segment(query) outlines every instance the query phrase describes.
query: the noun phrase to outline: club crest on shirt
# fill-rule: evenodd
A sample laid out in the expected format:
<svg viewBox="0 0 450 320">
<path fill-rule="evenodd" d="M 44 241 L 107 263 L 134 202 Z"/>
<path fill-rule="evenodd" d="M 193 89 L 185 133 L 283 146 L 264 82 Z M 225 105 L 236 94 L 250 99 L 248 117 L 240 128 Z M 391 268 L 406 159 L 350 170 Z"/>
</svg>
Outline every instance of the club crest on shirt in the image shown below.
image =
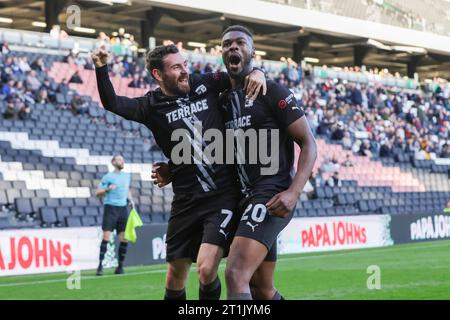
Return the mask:
<svg viewBox="0 0 450 320">
<path fill-rule="evenodd" d="M 251 99 L 247 97 L 245 99 L 245 108 L 248 108 L 253 106 L 254 100 Z"/>
<path fill-rule="evenodd" d="M 207 92 L 207 89 L 203 84 L 199 86 L 195 89 L 195 92 L 199 95 L 203 94 Z"/>
</svg>

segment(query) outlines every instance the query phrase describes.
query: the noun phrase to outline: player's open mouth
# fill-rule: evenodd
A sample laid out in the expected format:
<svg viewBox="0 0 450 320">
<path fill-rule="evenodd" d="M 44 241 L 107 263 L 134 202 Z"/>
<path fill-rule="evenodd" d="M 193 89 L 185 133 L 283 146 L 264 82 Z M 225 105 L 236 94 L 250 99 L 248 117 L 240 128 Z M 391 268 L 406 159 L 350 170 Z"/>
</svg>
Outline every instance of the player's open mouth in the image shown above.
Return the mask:
<svg viewBox="0 0 450 320">
<path fill-rule="evenodd" d="M 229 59 L 229 63 L 230 67 L 238 67 L 239 63 L 240 65 L 241 60 L 240 56 L 236 54 L 232 54 L 234 55 L 230 55 Z"/>
<path fill-rule="evenodd" d="M 182 84 L 187 84 L 188 83 L 188 79 L 186 78 L 182 78 L 177 81 Z"/>
</svg>

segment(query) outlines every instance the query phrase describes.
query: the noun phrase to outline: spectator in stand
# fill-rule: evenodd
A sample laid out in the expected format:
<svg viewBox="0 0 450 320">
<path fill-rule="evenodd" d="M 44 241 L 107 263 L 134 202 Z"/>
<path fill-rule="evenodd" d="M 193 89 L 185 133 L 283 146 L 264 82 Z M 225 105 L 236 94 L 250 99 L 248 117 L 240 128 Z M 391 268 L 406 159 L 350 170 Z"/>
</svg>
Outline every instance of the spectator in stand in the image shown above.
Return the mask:
<svg viewBox="0 0 450 320">
<path fill-rule="evenodd" d="M 30 119 L 31 115 L 31 110 L 29 104 L 25 102 L 21 101 L 20 103 L 19 101 L 18 112 L 18 118 L 22 120 L 26 120 Z"/>
<path fill-rule="evenodd" d="M 212 67 L 211 63 L 207 63 L 204 68 L 203 72 L 205 73 L 209 73 L 214 71 Z"/>
<path fill-rule="evenodd" d="M 5 55 L 9 53 L 10 51 L 9 46 L 7 42 L 0 42 L 0 52 L 1 54 L 5 54 Z"/>
<path fill-rule="evenodd" d="M 440 153 L 440 158 L 450 158 L 450 144 L 447 144 L 447 143 L 443 145 L 441 155 Z"/>
<path fill-rule="evenodd" d="M 131 82 L 128 85 L 128 87 L 133 88 L 144 88 L 144 84 L 139 74 L 140 73 L 135 73 L 134 75 L 133 73 L 133 78 Z"/>
<path fill-rule="evenodd" d="M 79 71 L 75 71 L 75 72 L 70 79 L 69 82 L 70 83 L 82 84 L 83 82 L 83 81 L 80 76 L 79 73 Z"/>
<path fill-rule="evenodd" d="M 326 173 L 335 172 L 339 170 L 339 164 L 335 158 L 334 157 L 332 161 L 331 159 L 327 157 L 323 163 L 320 168 L 322 173 L 323 172 Z"/>
<path fill-rule="evenodd" d="M 56 100 L 56 91 L 54 90 L 55 86 L 54 84 L 52 87 L 52 85 L 48 79 L 45 79 L 39 91 L 44 90 L 46 91 L 46 96 L 48 97 L 47 102 L 52 102 L 53 104 Z"/>
<path fill-rule="evenodd" d="M 364 140 L 364 142 L 362 143 L 358 152 L 358 154 L 362 156 L 366 156 L 370 157 L 372 156 L 370 144 L 369 140 Z"/>
<path fill-rule="evenodd" d="M 342 183 L 340 179 L 339 178 L 339 172 L 337 171 L 335 172 L 334 172 L 332 176 L 326 181 L 326 185 L 332 187 L 336 187 L 334 186 L 341 187 L 342 185 Z"/>
<path fill-rule="evenodd" d="M 312 179 L 313 179 L 313 187 L 316 188 L 320 187 L 325 186 L 325 183 L 324 174 L 320 168 L 319 167 L 318 173 L 314 175 Z"/>
<path fill-rule="evenodd" d="M 6 83 L 3 83 L 1 90 L 1 94 L 5 96 L 6 96 L 10 95 L 14 87 L 15 81 L 13 79 L 9 79 Z"/>
<path fill-rule="evenodd" d="M 30 68 L 38 72 L 44 72 L 46 71 L 44 63 L 43 58 L 39 57 L 31 64 Z"/>
<path fill-rule="evenodd" d="M 88 102 L 83 99 L 80 95 L 75 94 L 72 99 L 71 104 L 72 112 L 77 115 L 81 115 L 86 114 L 89 112 L 89 106 Z"/>
<path fill-rule="evenodd" d="M 379 154 L 380 157 L 391 157 L 392 155 L 392 142 L 386 139 L 381 145 L 380 147 Z"/>
<path fill-rule="evenodd" d="M 351 156 L 348 154 L 347 153 L 345 161 L 342 164 L 343 167 L 353 167 L 353 163 L 351 159 Z"/>
<path fill-rule="evenodd" d="M 47 90 L 43 85 L 39 90 L 36 96 L 36 102 L 42 104 L 46 104 L 46 103 L 50 102 Z"/>
<path fill-rule="evenodd" d="M 14 119 L 16 116 L 16 111 L 15 106 L 13 101 L 7 101 L 5 110 L 3 114 L 4 119 Z"/>
<path fill-rule="evenodd" d="M 64 78 L 60 81 L 62 82 L 58 85 L 57 92 L 64 94 L 67 94 L 70 89 L 67 83 L 67 79 L 65 78 Z"/>
<path fill-rule="evenodd" d="M 350 150 L 351 148 L 352 150 L 352 145 L 353 145 L 351 137 L 350 132 L 346 131 L 344 132 L 344 136 L 342 140 L 344 149 Z"/>
<path fill-rule="evenodd" d="M 26 81 L 26 85 L 28 89 L 29 87 L 33 92 L 37 92 L 41 86 L 42 85 L 40 80 L 37 78 L 35 70 L 32 70 L 27 73 Z"/>
<path fill-rule="evenodd" d="M 337 124 L 332 127 L 332 131 L 331 138 L 332 140 L 341 141 L 344 137 L 344 125 L 342 121 L 339 121 Z"/>
</svg>

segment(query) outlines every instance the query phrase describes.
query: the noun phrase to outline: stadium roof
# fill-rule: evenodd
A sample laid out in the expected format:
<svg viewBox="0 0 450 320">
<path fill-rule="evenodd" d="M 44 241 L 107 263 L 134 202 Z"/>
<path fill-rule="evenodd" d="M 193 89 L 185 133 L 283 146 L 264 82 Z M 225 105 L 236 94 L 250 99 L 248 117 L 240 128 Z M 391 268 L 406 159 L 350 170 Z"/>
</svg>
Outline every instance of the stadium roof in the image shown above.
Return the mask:
<svg viewBox="0 0 450 320">
<path fill-rule="evenodd" d="M 332 22 L 328 29 L 309 26 L 301 23 L 282 23 L 277 16 L 271 21 L 253 18 L 248 14 L 237 14 L 216 12 L 210 8 L 207 10 L 179 5 L 185 1 L 165 1 L 133 0 L 128 2 L 113 0 L 94 1 L 90 0 L 59 1 L 55 0 L 40 0 L 36 1 L 26 0 L 4 0 L 0 2 L 0 27 L 39 31 L 43 31 L 45 27 L 42 23 L 49 21 L 55 21 L 71 35 L 94 37 L 101 31 L 110 34 L 123 26 L 128 33 L 135 35 L 136 41 L 141 42 L 149 36 L 155 36 L 158 44 L 167 39 L 184 42 L 186 47 L 188 41 L 200 42 L 212 46 L 220 44 L 220 34 L 226 26 L 237 23 L 247 25 L 254 33 L 256 49 L 267 52 L 265 58 L 277 60 L 281 57 L 312 57 L 319 60 L 318 65 L 345 66 L 352 66 L 362 61 L 368 67 L 388 68 L 392 72 L 399 72 L 403 75 L 407 74 L 409 65 L 411 71 L 415 67 L 421 78 L 441 77 L 450 79 L 450 52 L 415 46 L 408 46 L 403 43 L 370 38 L 359 32 L 349 33 L 332 31 Z M 81 26 L 95 29 L 95 33 L 91 34 L 76 32 L 67 28 L 65 22 L 67 18 L 66 8 L 73 4 L 80 6 Z M 274 4 L 262 2 L 264 6 Z M 13 20 L 2 20 L 1 18 L 8 18 Z M 226 1 L 231 4 L 237 1 Z M 441 36 L 444 40 L 450 38 Z M 193 3 L 202 3 L 200 0 Z M 31 22 L 42 22 L 37 24 Z"/>
</svg>

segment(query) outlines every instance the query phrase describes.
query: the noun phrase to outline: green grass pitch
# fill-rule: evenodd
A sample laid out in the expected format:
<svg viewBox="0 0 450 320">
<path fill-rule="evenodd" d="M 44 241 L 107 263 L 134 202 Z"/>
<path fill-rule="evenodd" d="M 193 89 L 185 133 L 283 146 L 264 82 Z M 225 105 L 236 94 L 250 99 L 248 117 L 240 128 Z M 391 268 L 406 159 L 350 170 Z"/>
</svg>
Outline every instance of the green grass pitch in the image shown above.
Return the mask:
<svg viewBox="0 0 450 320">
<path fill-rule="evenodd" d="M 280 256 L 277 265 L 275 283 L 278 290 L 289 300 L 298 299 L 450 299 L 450 241 L 435 241 L 380 248 Z M 104 277 L 96 277 L 93 270 L 81 272 L 81 289 L 69 290 L 66 285 L 67 273 L 3 277 L 0 277 L 0 299 L 161 299 L 163 294 L 165 271 L 165 265 L 127 267 L 125 275 L 114 275 L 112 269 L 106 269 Z M 381 271 L 381 289 L 368 290 L 367 285 L 368 274 L 366 269 L 371 265 L 378 265 Z M 187 290 L 188 299 L 198 299 L 198 284 L 195 266 L 194 265 L 188 279 Z M 224 277 L 225 262 L 220 265 L 219 271 L 222 282 L 222 300 L 226 296 Z"/>
</svg>

